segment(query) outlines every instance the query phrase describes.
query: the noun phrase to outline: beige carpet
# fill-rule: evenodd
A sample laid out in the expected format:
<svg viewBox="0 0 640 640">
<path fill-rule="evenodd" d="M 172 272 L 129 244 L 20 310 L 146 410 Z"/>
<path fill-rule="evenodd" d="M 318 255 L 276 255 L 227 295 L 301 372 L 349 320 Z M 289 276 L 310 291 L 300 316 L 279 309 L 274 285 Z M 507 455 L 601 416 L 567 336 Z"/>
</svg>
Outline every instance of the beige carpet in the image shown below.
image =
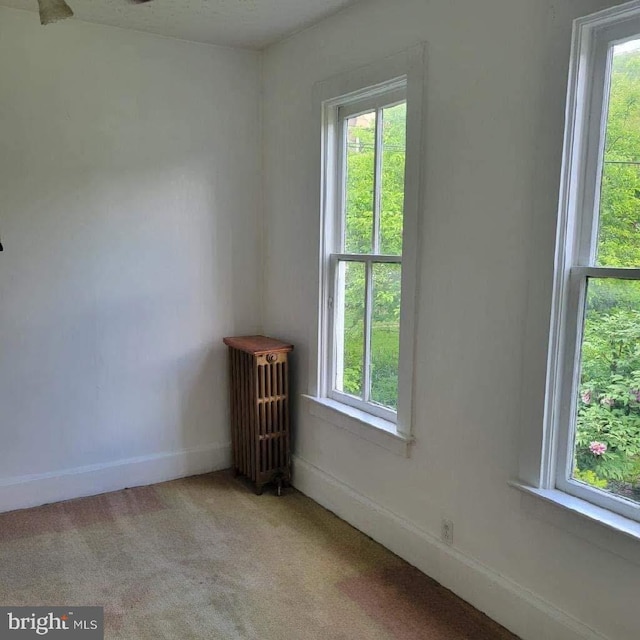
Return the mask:
<svg viewBox="0 0 640 640">
<path fill-rule="evenodd" d="M 287 489 L 283 497 L 253 495 L 249 485 L 222 472 L 0 515 L 0 605 L 99 605 L 105 608 L 106 638 L 116 640 L 204 639 L 307 640 L 461 640 L 514 639 L 511 634 L 376 543 L 295 490 Z"/>
</svg>

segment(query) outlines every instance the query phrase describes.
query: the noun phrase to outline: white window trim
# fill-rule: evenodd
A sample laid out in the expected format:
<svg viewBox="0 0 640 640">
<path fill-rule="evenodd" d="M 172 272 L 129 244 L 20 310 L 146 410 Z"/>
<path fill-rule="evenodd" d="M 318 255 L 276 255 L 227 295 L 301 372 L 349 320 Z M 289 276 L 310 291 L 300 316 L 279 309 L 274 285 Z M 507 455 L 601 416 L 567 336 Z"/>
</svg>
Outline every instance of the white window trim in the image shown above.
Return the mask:
<svg viewBox="0 0 640 640">
<path fill-rule="evenodd" d="M 322 406 L 323 417 L 327 410 L 344 414 L 331 422 L 340 426 L 351 424 L 349 431 L 358 432 L 357 423 L 362 423 L 361 437 L 368 439 L 372 427 L 391 435 L 392 443 L 399 438 L 411 443 L 411 428 L 413 421 L 414 364 L 419 240 L 419 215 L 423 198 L 424 103 L 426 59 L 425 45 L 420 45 L 394 55 L 374 64 L 359 68 L 315 85 L 313 92 L 314 112 L 318 122 L 322 123 L 318 171 L 321 200 L 320 250 L 319 263 L 320 282 L 318 300 L 317 350 L 310 359 L 309 392 L 307 397 L 319 401 L 308 405 Z M 336 401 L 330 397 L 326 354 L 330 342 L 331 319 L 329 311 L 329 297 L 332 291 L 329 238 L 333 238 L 332 217 L 327 214 L 327 203 L 335 201 L 335 179 L 325 179 L 330 169 L 330 159 L 335 157 L 335 136 L 330 131 L 336 126 L 337 106 L 348 103 L 350 97 L 367 98 L 367 89 L 370 97 L 393 85 L 395 80 L 396 86 L 406 85 L 407 114 L 407 134 L 402 272 L 402 285 L 398 411 L 396 421 L 385 419 Z M 346 108 L 358 109 L 357 101 Z M 354 408 L 358 417 L 354 423 Z"/>
<path fill-rule="evenodd" d="M 602 527 L 618 532 L 634 544 L 640 541 L 640 524 L 635 506 L 629 509 L 627 502 L 577 482 L 561 479 L 565 468 L 571 434 L 568 428 L 573 402 L 561 402 L 575 386 L 578 373 L 575 365 L 581 329 L 568 330 L 567 324 L 580 314 L 575 287 L 588 275 L 619 277 L 624 274 L 636 278 L 637 270 L 603 269 L 586 266 L 590 257 L 576 254 L 586 243 L 578 241 L 582 234 L 594 234 L 592 215 L 577 217 L 584 200 L 593 199 L 599 188 L 595 176 L 599 175 L 594 166 L 601 156 L 600 149 L 588 147 L 596 140 L 602 145 L 602 113 L 605 64 L 600 64 L 596 74 L 586 72 L 585 66 L 592 70 L 603 42 L 622 41 L 640 32 L 640 0 L 635 0 L 574 21 L 567 101 L 563 161 L 557 234 L 544 415 L 540 449 L 530 446 L 538 437 L 532 432 L 523 434 L 520 464 L 520 480 L 511 482 L 511 486 L 579 517 L 586 526 L 584 536 L 600 546 Z M 637 561 L 638 555 L 634 550 L 620 554 Z M 567 240 L 574 237 L 577 241 L 568 247 Z M 623 508 L 609 508 L 616 503 L 623 503 Z"/>
<path fill-rule="evenodd" d="M 342 404 L 330 398 L 325 398 L 303 395 L 306 402 L 309 413 L 313 416 L 353 434 L 358 437 L 389 451 L 401 457 L 410 457 L 411 446 L 414 439 L 397 433 L 395 424 L 367 413 L 351 406 Z"/>
<path fill-rule="evenodd" d="M 538 488 L 519 481 L 511 481 L 510 485 L 522 492 L 522 509 L 531 515 L 571 534 L 583 539 L 608 552 L 640 565 L 640 523 L 624 517 L 558 490 Z"/>
</svg>

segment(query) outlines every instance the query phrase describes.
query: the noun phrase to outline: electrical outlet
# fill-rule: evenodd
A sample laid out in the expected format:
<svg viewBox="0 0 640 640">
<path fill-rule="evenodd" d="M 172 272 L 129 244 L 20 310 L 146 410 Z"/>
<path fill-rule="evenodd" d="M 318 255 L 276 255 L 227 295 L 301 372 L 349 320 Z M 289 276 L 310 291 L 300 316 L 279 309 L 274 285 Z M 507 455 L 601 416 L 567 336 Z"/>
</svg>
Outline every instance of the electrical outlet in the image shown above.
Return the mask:
<svg viewBox="0 0 640 640">
<path fill-rule="evenodd" d="M 443 542 L 448 545 L 453 545 L 453 522 L 447 519 L 443 519 L 441 526 L 441 537 Z"/>
</svg>

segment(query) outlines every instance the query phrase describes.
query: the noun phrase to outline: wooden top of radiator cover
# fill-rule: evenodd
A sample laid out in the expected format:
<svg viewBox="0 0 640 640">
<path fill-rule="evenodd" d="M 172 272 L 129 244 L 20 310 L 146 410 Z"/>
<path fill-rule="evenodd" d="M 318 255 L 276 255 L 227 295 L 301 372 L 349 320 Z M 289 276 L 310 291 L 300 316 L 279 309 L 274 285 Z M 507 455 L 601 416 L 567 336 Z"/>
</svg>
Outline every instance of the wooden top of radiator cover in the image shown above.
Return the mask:
<svg viewBox="0 0 640 640">
<path fill-rule="evenodd" d="M 290 344 L 271 338 L 260 335 L 254 335 L 252 336 L 226 337 L 223 340 L 225 344 L 232 348 L 240 350 L 253 355 L 260 355 L 273 352 L 287 351 L 292 351 L 294 347 Z"/>
</svg>

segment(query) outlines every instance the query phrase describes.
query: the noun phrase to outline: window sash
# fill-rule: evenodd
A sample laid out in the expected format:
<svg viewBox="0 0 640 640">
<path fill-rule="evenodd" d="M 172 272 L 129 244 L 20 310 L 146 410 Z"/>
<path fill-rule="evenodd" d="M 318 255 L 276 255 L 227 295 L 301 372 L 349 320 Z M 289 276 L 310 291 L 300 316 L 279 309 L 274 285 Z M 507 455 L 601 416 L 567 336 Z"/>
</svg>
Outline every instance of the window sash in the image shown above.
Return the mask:
<svg viewBox="0 0 640 640">
<path fill-rule="evenodd" d="M 589 79 L 585 79 L 585 94 L 581 97 L 585 111 L 582 115 L 588 121 L 584 123 L 585 134 L 584 155 L 576 160 L 583 166 L 583 172 L 577 176 L 579 183 L 577 189 L 578 195 L 575 202 L 575 210 L 580 214 L 572 253 L 574 266 L 594 265 L 598 239 L 598 227 L 607 121 L 613 51 L 614 46 L 626 41 L 640 38 L 640 16 L 634 19 L 604 27 L 596 31 L 588 60 Z"/>
<path fill-rule="evenodd" d="M 640 281 L 640 269 L 623 269 L 600 267 L 576 267 L 570 271 L 567 301 L 568 314 L 576 322 L 572 331 L 568 331 L 566 348 L 567 360 L 571 354 L 571 359 L 566 364 L 563 375 L 564 400 L 559 417 L 560 423 L 569 426 L 558 433 L 558 449 L 555 485 L 558 489 L 634 520 L 640 520 L 640 505 L 620 497 L 572 479 L 577 417 L 577 401 L 581 370 L 581 356 L 588 280 L 603 278 L 622 280 Z"/>
<path fill-rule="evenodd" d="M 373 311 L 373 264 L 395 264 L 402 265 L 402 257 L 374 254 L 331 254 L 330 259 L 330 280 L 333 284 L 328 302 L 331 322 L 330 331 L 333 337 L 332 348 L 329 365 L 329 381 L 328 396 L 335 400 L 363 410 L 391 422 L 397 422 L 397 411 L 378 403 L 371 399 L 371 367 L 372 363 L 371 344 L 371 327 Z M 339 265 L 342 261 L 365 264 L 365 299 L 363 369 L 363 398 L 359 398 L 338 390 L 336 386 L 337 375 L 339 367 L 341 346 L 340 327 L 339 315 L 343 312 L 336 302 L 339 296 L 340 281 L 339 274 Z"/>
<path fill-rule="evenodd" d="M 339 151 L 337 159 L 337 180 L 335 217 L 337 217 L 335 228 L 338 235 L 334 238 L 333 249 L 339 251 L 344 251 L 346 238 L 346 188 L 348 164 L 347 159 L 347 134 L 348 120 L 354 116 L 372 112 L 376 112 L 374 161 L 372 243 L 373 253 L 378 253 L 380 245 L 380 237 L 382 166 L 383 146 L 383 110 L 397 105 L 406 101 L 406 87 L 402 86 L 376 96 L 354 102 L 337 108 L 338 127 L 336 133 L 338 137 L 338 142 L 336 146 Z"/>
</svg>

